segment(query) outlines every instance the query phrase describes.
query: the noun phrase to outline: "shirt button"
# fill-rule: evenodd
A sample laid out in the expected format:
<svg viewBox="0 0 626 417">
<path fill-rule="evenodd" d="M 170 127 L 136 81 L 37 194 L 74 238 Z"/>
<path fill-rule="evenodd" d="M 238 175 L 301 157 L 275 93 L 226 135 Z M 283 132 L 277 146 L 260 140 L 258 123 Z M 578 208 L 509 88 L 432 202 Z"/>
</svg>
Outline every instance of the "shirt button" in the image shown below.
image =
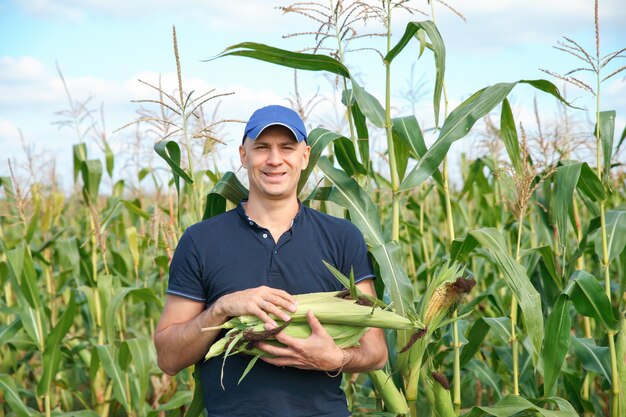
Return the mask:
<svg viewBox="0 0 626 417">
<path fill-rule="evenodd" d="M 251 221 L 248 223 L 251 225 L 253 225 L 253 222 Z"/>
<path fill-rule="evenodd" d="M 261 236 L 263 236 L 263 238 L 267 238 L 269 236 L 265 233 Z"/>
</svg>

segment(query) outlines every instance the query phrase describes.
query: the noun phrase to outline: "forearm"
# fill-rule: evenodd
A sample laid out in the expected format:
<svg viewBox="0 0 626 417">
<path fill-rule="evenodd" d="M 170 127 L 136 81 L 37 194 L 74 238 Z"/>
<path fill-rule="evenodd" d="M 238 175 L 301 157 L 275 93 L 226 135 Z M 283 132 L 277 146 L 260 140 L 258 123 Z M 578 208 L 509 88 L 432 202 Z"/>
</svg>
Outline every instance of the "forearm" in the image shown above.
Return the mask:
<svg viewBox="0 0 626 417">
<path fill-rule="evenodd" d="M 210 307 L 194 318 L 186 322 L 173 324 L 156 332 L 154 338 L 157 354 L 158 366 L 167 374 L 172 376 L 176 374 L 181 370 L 201 360 L 217 337 L 220 330 L 201 331 L 202 328 L 207 327 L 220 326 L 226 319 L 215 313 L 214 309 Z"/>
</svg>

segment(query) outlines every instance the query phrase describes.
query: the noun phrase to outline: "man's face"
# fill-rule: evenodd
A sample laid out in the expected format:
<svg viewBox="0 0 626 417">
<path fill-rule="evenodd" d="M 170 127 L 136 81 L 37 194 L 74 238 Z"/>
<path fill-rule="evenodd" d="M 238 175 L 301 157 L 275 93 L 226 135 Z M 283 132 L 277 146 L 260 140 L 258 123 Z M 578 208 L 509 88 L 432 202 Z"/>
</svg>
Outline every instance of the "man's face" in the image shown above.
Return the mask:
<svg viewBox="0 0 626 417">
<path fill-rule="evenodd" d="M 283 126 L 278 125 L 268 127 L 254 140 L 246 139 L 239 149 L 242 166 L 248 170 L 249 183 L 251 196 L 255 196 L 275 200 L 295 197 L 301 171 L 306 168 L 309 159 L 310 147 L 304 142 L 297 142 L 290 130 Z"/>
</svg>

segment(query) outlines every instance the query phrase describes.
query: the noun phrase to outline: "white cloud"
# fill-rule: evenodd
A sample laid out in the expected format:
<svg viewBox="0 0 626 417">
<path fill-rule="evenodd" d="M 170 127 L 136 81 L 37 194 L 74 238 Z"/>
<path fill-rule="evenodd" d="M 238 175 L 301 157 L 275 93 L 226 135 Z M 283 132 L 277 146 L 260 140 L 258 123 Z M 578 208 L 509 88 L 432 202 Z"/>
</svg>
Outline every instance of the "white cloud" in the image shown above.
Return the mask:
<svg viewBox="0 0 626 417">
<path fill-rule="evenodd" d="M 11 82 L 28 82 L 39 79 L 44 76 L 46 71 L 44 66 L 40 61 L 33 57 L 29 56 L 18 57 L 4 56 L 0 56 L 0 83 Z"/>
</svg>

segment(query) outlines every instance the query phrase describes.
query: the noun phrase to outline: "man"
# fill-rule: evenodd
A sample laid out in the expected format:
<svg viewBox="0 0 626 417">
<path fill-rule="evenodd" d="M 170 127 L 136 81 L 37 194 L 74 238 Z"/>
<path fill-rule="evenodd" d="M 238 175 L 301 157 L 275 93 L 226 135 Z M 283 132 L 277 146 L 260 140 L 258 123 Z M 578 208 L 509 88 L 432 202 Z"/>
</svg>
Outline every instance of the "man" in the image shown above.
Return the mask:
<svg viewBox="0 0 626 417">
<path fill-rule="evenodd" d="M 291 294 L 340 290 L 341 285 L 321 261 L 326 260 L 347 275 L 353 270 L 360 290 L 374 296 L 373 273 L 362 234 L 349 221 L 332 217 L 302 205 L 297 198 L 297 185 L 302 171 L 308 164 L 310 149 L 306 141 L 306 128 L 297 113 L 287 108 L 277 105 L 260 108 L 249 119 L 239 151 L 242 165 L 247 171 L 249 182 L 249 199 L 241 202 L 237 208 L 189 227 L 181 238 L 171 263 L 169 286 L 165 306 L 154 336 L 159 367 L 170 376 L 193 364 L 199 363 L 204 399 L 209 416 L 320 416 L 345 417 L 349 414 L 338 376 L 342 371 L 357 372 L 379 369 L 386 363 L 387 351 L 382 329 L 370 329 L 363 337 L 358 348 L 340 349 L 310 311 L 307 317 L 313 334 L 307 339 L 297 339 L 281 333 L 275 337 L 287 347 L 277 347 L 262 342 L 257 346 L 276 357 L 257 362 L 243 381 L 237 383 L 252 357 L 244 354 L 203 360 L 212 343 L 224 334 L 218 330 L 201 332 L 201 328 L 218 326 L 233 316 L 256 315 L 270 328 L 278 326 L 270 314 L 286 321 L 296 308 L 296 302 Z"/>
</svg>

